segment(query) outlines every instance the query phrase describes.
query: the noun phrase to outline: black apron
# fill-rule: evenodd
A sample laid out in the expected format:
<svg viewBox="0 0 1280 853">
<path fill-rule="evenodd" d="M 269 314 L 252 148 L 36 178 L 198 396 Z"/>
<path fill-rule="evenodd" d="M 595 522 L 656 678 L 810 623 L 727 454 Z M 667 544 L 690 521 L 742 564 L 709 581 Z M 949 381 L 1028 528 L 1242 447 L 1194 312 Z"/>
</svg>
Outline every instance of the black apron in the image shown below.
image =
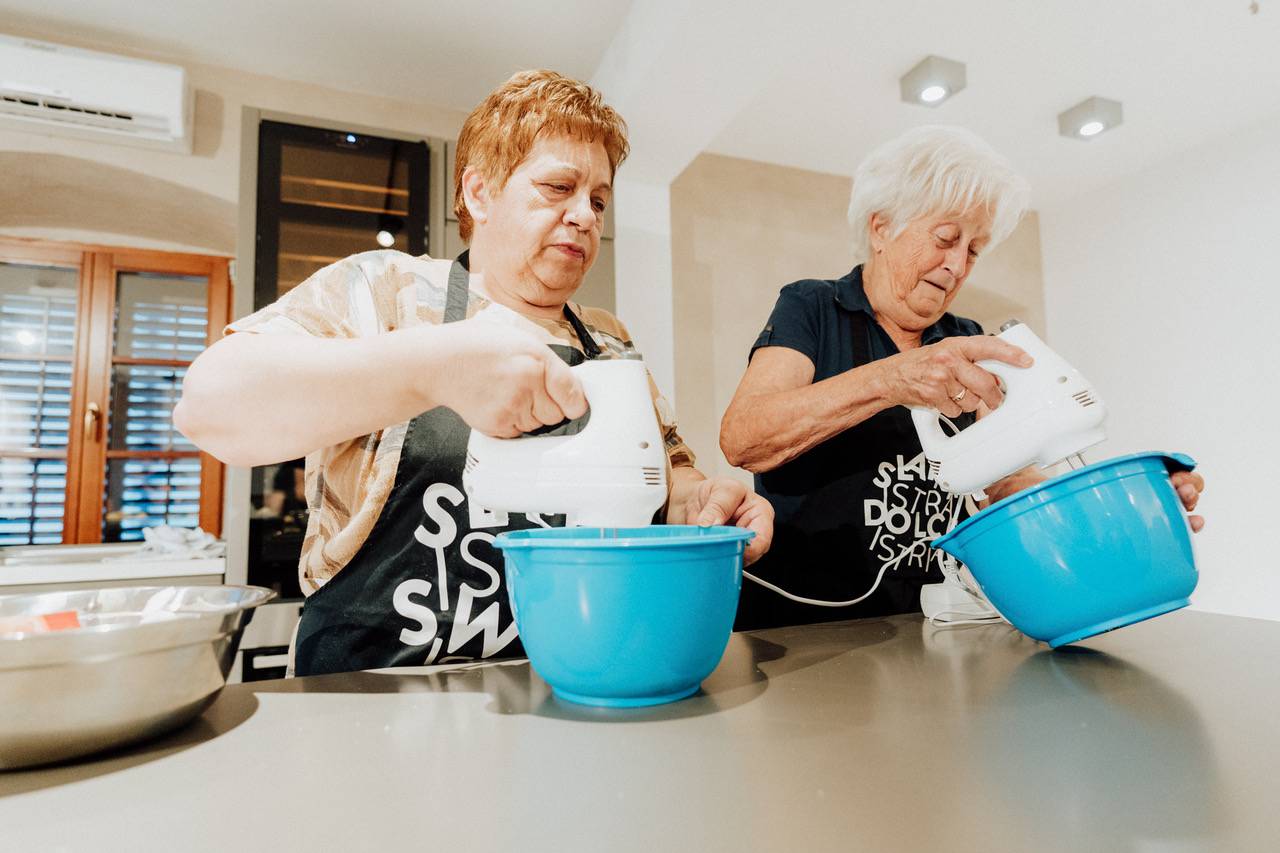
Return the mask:
<svg viewBox="0 0 1280 853">
<path fill-rule="evenodd" d="M 470 507 L 462 487 L 462 474 L 470 428 L 450 409 L 438 407 L 413 418 L 408 426 L 393 488 L 369 536 L 352 560 L 304 602 L 295 642 L 294 671 L 299 676 L 387 667 L 524 655 L 510 609 L 502 555 L 490 544 L 501 531 L 564 526 L 564 515 L 547 516 L 492 513 Z M 459 259 L 450 270 L 444 323 L 466 319 L 469 296 L 469 272 Z M 570 367 L 599 355 L 600 350 L 586 328 L 566 304 L 564 313 L 586 353 L 567 345 L 550 346 Z"/>
<path fill-rule="evenodd" d="M 792 461 L 756 477 L 757 490 L 768 497 L 775 507 L 775 535 L 771 551 L 749 571 L 798 596 L 830 601 L 848 601 L 869 591 L 881 569 L 888 566 L 876 592 L 857 604 L 838 609 L 792 602 L 748 580 L 744 580 L 735 629 L 740 630 L 919 611 L 919 590 L 924 584 L 941 582 L 941 554 L 928 546 L 978 509 L 973 499 L 944 493 L 928 475 L 928 467 L 908 407 L 896 406 L 883 411 L 816 446 Z M 884 334 L 866 313 L 851 311 L 853 368 L 871 363 L 870 334 Z M 974 422 L 972 414 L 954 420 L 961 429 Z"/>
</svg>

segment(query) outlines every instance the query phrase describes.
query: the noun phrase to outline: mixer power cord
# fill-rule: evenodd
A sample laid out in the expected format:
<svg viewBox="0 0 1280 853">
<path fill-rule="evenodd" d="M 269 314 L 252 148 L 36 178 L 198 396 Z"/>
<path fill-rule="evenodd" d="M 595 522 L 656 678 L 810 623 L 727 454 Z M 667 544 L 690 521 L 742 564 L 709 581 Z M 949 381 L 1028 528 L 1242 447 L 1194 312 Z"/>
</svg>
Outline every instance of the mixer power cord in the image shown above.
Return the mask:
<svg viewBox="0 0 1280 853">
<path fill-rule="evenodd" d="M 886 563 L 880 570 L 871 588 L 860 597 L 846 601 L 835 602 L 809 598 L 793 594 L 748 572 L 743 572 L 744 577 L 788 599 L 799 603 L 825 607 L 846 607 L 859 603 L 867 598 L 875 592 L 889 567 Z"/>
</svg>

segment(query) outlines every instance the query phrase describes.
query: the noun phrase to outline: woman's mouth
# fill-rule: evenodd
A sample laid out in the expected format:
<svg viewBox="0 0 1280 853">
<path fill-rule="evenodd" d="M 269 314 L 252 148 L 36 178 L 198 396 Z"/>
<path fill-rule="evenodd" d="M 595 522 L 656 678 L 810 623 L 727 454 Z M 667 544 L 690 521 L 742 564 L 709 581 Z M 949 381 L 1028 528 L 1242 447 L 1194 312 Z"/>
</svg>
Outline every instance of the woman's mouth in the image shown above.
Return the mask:
<svg viewBox="0 0 1280 853">
<path fill-rule="evenodd" d="M 566 256 L 580 261 L 585 259 L 585 252 L 582 248 L 573 244 L 565 243 L 560 244 L 556 244 L 552 247 Z"/>
</svg>

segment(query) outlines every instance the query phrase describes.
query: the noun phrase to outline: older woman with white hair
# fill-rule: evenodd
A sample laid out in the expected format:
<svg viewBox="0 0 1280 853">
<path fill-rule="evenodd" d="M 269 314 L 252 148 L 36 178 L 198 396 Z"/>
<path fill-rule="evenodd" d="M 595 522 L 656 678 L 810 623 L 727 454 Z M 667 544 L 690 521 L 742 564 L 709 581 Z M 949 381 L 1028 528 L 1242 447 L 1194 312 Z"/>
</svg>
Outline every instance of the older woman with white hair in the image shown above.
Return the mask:
<svg viewBox="0 0 1280 853">
<path fill-rule="evenodd" d="M 962 128 L 933 126 L 913 129 L 872 152 L 855 172 L 849 219 L 855 230 L 853 271 L 838 280 L 801 280 L 783 287 L 772 314 L 751 349 L 748 368 L 723 419 L 720 440 L 727 460 L 756 474 L 757 492 L 768 499 L 776 512 L 773 548 L 752 572 L 803 597 L 850 602 L 843 608 L 823 608 L 786 601 L 752 583 L 744 586 L 737 627 L 745 628 L 918 611 L 920 586 L 941 580 L 938 555 L 928 545 L 978 509 L 973 499 L 943 493 L 930 478 L 908 407 L 932 407 L 964 427 L 1003 399 L 997 379 L 975 363 L 990 358 L 1023 367 L 1032 363 L 1025 351 L 983 333 L 978 323 L 947 313 L 980 256 L 1008 237 L 1024 214 L 1029 194 L 1026 182 L 986 142 Z M 993 501 L 1039 480 L 1040 474 L 1028 469 L 986 489 Z M 1187 509 L 1193 509 L 1204 481 L 1187 473 L 1174 478 Z M 1191 517 L 1196 530 L 1204 520 Z"/>
</svg>

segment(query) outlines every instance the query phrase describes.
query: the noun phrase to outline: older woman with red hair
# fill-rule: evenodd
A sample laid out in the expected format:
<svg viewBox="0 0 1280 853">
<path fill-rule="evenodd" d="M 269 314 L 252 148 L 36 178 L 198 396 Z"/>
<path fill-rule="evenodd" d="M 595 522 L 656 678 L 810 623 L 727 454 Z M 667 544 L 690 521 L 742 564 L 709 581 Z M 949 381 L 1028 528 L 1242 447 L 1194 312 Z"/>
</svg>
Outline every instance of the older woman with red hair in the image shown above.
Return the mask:
<svg viewBox="0 0 1280 853">
<path fill-rule="evenodd" d="M 452 262 L 382 250 L 362 253 L 325 268 L 273 304 L 237 322 L 190 367 L 174 417 L 178 427 L 200 447 L 232 465 L 262 465 L 306 455 L 306 491 L 310 513 L 299 573 L 306 598 L 294 645 L 294 671 L 305 674 L 521 655 L 493 537 L 506 530 L 563 524 L 563 517 L 509 516 L 469 505 L 460 480 L 470 430 L 507 438 L 585 414 L 586 400 L 570 365 L 631 346 L 625 326 L 609 312 L 570 302 L 596 257 L 614 176 L 628 152 L 625 123 L 590 87 L 551 71 L 519 72 L 487 97 L 466 120 L 457 145 L 454 206 L 468 251 Z M 697 471 L 664 399 L 651 387 L 671 466 L 668 523 L 737 524 L 757 532 L 748 560 L 766 551 L 772 532 L 772 508 L 748 489 L 730 479 L 708 480 Z"/>
</svg>

